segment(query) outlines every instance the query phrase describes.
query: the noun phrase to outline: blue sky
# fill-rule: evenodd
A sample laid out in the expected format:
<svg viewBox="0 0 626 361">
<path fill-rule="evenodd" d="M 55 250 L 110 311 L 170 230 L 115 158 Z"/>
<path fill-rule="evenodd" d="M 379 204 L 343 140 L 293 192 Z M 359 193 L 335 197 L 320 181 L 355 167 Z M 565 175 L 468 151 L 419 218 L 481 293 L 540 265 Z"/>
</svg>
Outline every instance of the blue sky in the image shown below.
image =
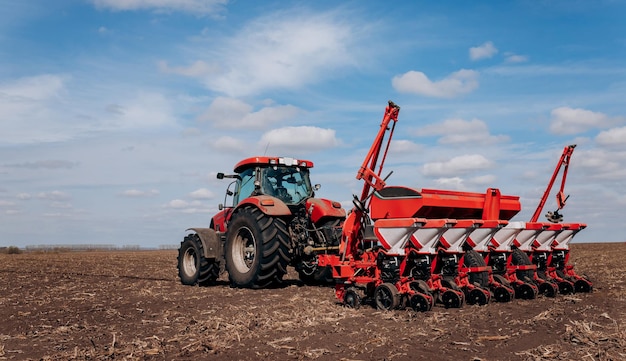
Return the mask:
<svg viewBox="0 0 626 361">
<path fill-rule="evenodd" d="M 566 221 L 586 223 L 590 226 L 576 237 L 578 242 L 625 241 L 620 231 L 626 204 L 626 45 L 626 1 L 397 1 L 391 4 L 380 1 L 343 1 L 113 0 L 3 0 L 0 23 L 0 246 L 89 243 L 151 247 L 179 243 L 189 226 L 207 226 L 223 197 L 227 182 L 215 179 L 216 172 L 229 172 L 239 159 L 265 153 L 313 160 L 312 182 L 323 184 L 318 196 L 337 200 L 349 207 L 352 194 L 359 194 L 362 184 L 354 178 L 379 124 L 388 98 L 402 107 L 386 171 L 394 171 L 387 184 L 484 192 L 487 187 L 499 187 L 503 193 L 521 196 L 523 210 L 515 220 L 529 220 L 565 145 L 576 143 L 566 190 L 571 196 L 563 213 Z M 546 210 L 555 208 L 552 195 Z"/>
</svg>

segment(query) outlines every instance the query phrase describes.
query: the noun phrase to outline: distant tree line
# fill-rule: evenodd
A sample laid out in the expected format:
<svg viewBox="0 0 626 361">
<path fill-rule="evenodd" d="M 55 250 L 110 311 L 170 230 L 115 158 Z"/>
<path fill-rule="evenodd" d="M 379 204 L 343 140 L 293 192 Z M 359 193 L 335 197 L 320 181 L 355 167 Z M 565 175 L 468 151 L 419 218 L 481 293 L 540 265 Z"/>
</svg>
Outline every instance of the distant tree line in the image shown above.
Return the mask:
<svg viewBox="0 0 626 361">
<path fill-rule="evenodd" d="M 22 253 L 22 250 L 18 247 L 14 246 L 11 246 L 7 247 L 0 247 L 0 254 L 18 254 Z"/>
<path fill-rule="evenodd" d="M 0 247 L 0 254 L 19 254 L 25 252 L 69 252 L 92 251 L 134 251 L 156 249 L 152 248 L 142 247 L 138 245 L 131 245 L 117 246 L 109 244 L 74 244 L 60 245 L 31 245 L 20 248 L 16 246 Z M 173 250 L 178 249 L 178 245 L 159 245 L 158 250 Z"/>
</svg>

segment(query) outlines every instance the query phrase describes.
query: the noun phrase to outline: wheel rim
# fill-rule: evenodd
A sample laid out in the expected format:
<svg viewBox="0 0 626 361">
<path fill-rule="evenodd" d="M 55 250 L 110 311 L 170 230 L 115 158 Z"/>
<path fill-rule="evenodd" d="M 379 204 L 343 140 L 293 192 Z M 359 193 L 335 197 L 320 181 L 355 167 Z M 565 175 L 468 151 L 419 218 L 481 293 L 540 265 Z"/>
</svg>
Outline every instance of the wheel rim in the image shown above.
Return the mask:
<svg viewBox="0 0 626 361">
<path fill-rule="evenodd" d="M 576 281 L 574 287 L 576 292 L 586 293 L 591 292 L 591 283 L 587 281 L 582 279 Z"/>
<path fill-rule="evenodd" d="M 185 252 L 183 256 L 183 269 L 186 275 L 191 276 L 192 276 L 197 272 L 196 261 L 196 253 L 194 249 L 192 248 L 188 248 Z"/>
<path fill-rule="evenodd" d="M 519 285 L 517 289 L 517 293 L 515 297 L 528 300 L 536 298 L 536 294 L 533 288 L 530 284 L 526 283 L 522 283 L 524 284 Z"/>
<path fill-rule="evenodd" d="M 447 290 L 449 291 L 445 291 L 442 295 L 442 302 L 446 308 L 457 308 L 461 307 L 462 303 L 462 300 L 459 294 L 451 290 Z"/>
<path fill-rule="evenodd" d="M 497 287 L 494 291 L 494 296 L 496 301 L 501 302 L 510 302 L 512 297 L 511 294 L 507 288 L 503 286 L 499 286 L 501 287 Z"/>
<path fill-rule="evenodd" d="M 419 312 L 425 312 L 430 310 L 432 306 L 430 301 L 423 295 L 419 294 L 415 294 L 411 296 L 410 300 L 410 304 L 413 310 Z"/>
<path fill-rule="evenodd" d="M 390 310 L 396 307 L 397 305 L 395 302 L 394 293 L 387 285 L 383 284 L 378 286 L 375 292 L 375 297 L 376 303 L 378 308 L 384 310 Z"/>
<path fill-rule="evenodd" d="M 563 281 L 558 284 L 560 293 L 565 295 L 574 293 L 574 289 L 573 284 L 567 281 Z"/>
<path fill-rule="evenodd" d="M 544 295 L 547 297 L 555 297 L 557 293 L 558 287 L 558 286 L 550 282 L 545 282 L 539 285 L 539 290 L 540 294 Z"/>
<path fill-rule="evenodd" d="M 359 308 L 360 304 L 360 299 L 356 292 L 352 290 L 348 290 L 345 295 L 344 298 L 344 303 L 347 307 L 356 309 Z"/>
<path fill-rule="evenodd" d="M 256 240 L 250 229 L 246 227 L 242 227 L 237 233 L 233 241 L 232 249 L 233 261 L 235 267 L 239 272 L 244 273 L 249 272 L 256 257 Z"/>
<path fill-rule="evenodd" d="M 483 305 L 487 304 L 489 300 L 487 297 L 486 293 L 481 290 L 477 288 L 470 291 L 469 294 L 468 298 L 466 298 L 466 302 L 471 305 L 477 304 L 478 305 Z"/>
</svg>

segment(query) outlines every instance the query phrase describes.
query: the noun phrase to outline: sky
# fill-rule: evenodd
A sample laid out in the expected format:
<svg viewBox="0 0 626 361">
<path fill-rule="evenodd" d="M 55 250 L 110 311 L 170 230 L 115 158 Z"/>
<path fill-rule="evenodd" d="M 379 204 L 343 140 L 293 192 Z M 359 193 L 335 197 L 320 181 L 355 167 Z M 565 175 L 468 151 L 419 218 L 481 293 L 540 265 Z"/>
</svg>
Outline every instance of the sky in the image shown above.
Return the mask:
<svg viewBox="0 0 626 361">
<path fill-rule="evenodd" d="M 216 172 L 231 172 L 238 160 L 262 154 L 297 157 L 312 160 L 311 181 L 322 185 L 316 196 L 339 201 L 349 210 L 353 194 L 361 193 L 362 183 L 354 178 L 378 130 L 388 99 L 402 107 L 384 173 L 392 172 L 388 185 L 483 192 L 490 187 L 499 188 L 503 194 L 519 196 L 523 209 L 513 220 L 530 220 L 564 147 L 576 143 L 564 193 L 571 195 L 563 212 L 565 221 L 589 224 L 574 242 L 622 242 L 626 196 L 626 9 L 624 0 L 575 1 L 355 1 L 135 0 L 2 0 L 0 19 L 0 246 L 99 244 L 152 248 L 180 243 L 188 227 L 207 227 L 223 201 L 228 181 L 216 179 Z M 552 193 L 544 211 L 557 209 Z"/>
</svg>

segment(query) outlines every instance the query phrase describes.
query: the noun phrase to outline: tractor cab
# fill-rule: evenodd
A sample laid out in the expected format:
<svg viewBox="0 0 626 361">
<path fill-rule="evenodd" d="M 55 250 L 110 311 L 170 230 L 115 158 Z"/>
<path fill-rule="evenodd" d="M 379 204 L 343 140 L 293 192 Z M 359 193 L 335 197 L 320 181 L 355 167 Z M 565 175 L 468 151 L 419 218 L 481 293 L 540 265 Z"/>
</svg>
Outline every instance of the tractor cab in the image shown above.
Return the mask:
<svg viewBox="0 0 626 361">
<path fill-rule="evenodd" d="M 314 196 L 314 191 L 319 189 L 319 185 L 311 186 L 309 174 L 309 168 L 313 168 L 313 162 L 284 157 L 251 157 L 243 160 L 236 165 L 234 170 L 236 174 L 232 175 L 226 175 L 218 172 L 218 178 L 232 178 L 236 179 L 228 187 L 225 202 L 226 207 L 234 207 L 248 197 L 265 195 L 277 198 L 288 206 L 300 204 L 305 200 Z"/>
</svg>

